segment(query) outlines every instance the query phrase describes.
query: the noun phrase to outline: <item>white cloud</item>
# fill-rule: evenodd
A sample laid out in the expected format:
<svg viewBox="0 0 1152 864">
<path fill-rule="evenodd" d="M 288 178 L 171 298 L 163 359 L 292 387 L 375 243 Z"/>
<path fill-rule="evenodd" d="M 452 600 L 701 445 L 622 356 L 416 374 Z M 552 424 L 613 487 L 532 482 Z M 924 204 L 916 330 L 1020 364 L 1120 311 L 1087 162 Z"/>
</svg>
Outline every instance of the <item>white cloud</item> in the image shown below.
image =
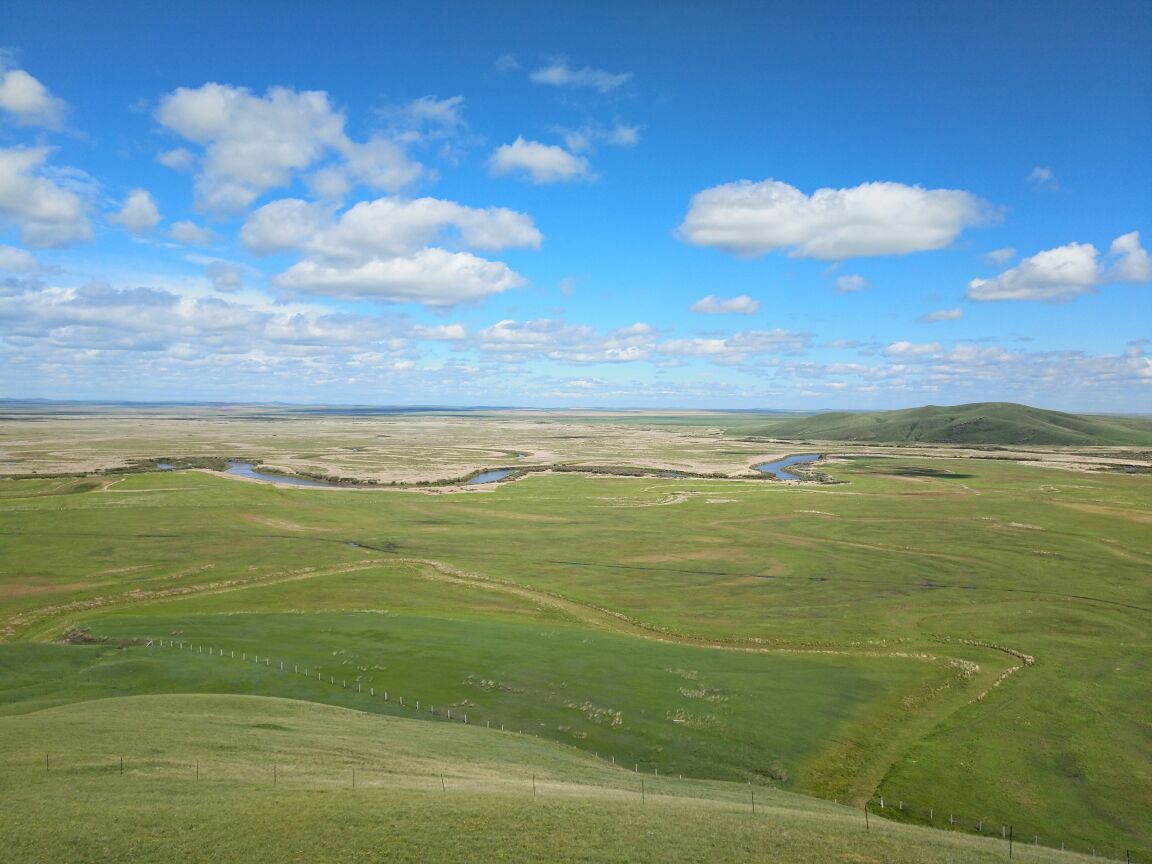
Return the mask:
<svg viewBox="0 0 1152 864">
<path fill-rule="evenodd" d="M 349 265 L 306 259 L 294 265 L 273 280 L 278 287 L 292 293 L 318 294 L 346 299 L 369 300 L 391 303 L 415 302 L 431 306 L 448 306 L 480 300 L 487 296 L 526 284 L 525 280 L 501 262 L 489 261 L 467 253 L 428 248 L 407 257 L 375 258 Z"/>
<path fill-rule="evenodd" d="M 574 154 L 588 151 L 596 144 L 606 144 L 619 147 L 628 148 L 636 146 L 640 139 L 640 127 L 619 123 L 611 128 L 595 124 L 587 124 L 577 129 L 569 129 L 562 127 L 557 127 L 556 131 L 563 135 L 566 148 Z"/>
<path fill-rule="evenodd" d="M 1038 166 L 1034 167 L 1026 179 L 1034 188 L 1039 189 L 1055 190 L 1059 188 L 1058 180 L 1051 169 L 1047 167 Z"/>
<path fill-rule="evenodd" d="M 255 210 L 248 218 L 239 233 L 240 240 L 251 252 L 263 255 L 302 247 L 308 240 L 330 223 L 331 213 L 327 207 L 300 199 L 289 198 L 273 201 Z"/>
<path fill-rule="evenodd" d="M 210 83 L 196 89 L 180 88 L 162 98 L 155 117 L 160 124 L 205 149 L 195 181 L 198 205 L 207 212 L 240 212 L 269 190 L 285 186 L 301 173 L 321 165 L 313 183 L 321 192 L 338 197 L 355 183 L 394 192 L 421 176 L 422 168 L 408 159 L 399 144 L 377 136 L 362 144 L 351 141 L 344 132 L 344 115 L 332 107 L 325 92 L 271 87 L 263 97 L 255 96 L 246 88 Z M 332 157 L 336 161 L 320 165 Z"/>
<path fill-rule="evenodd" d="M 518 362 L 531 357 L 541 357 L 564 363 L 578 364 L 597 363 L 625 363 L 648 359 L 653 349 L 655 330 L 648 324 L 640 322 L 601 335 L 588 325 L 575 325 L 552 319 L 525 321 L 503 320 L 478 332 L 475 339 L 476 347 L 504 361 Z"/>
<path fill-rule="evenodd" d="M 500 176 L 512 173 L 525 172 L 535 184 L 581 181 L 594 179 L 587 159 L 573 154 L 558 145 L 547 145 L 519 137 L 511 144 L 500 145 L 492 154 L 489 161 L 490 170 L 493 175 Z"/>
<path fill-rule="evenodd" d="M 720 299 L 713 295 L 707 295 L 694 303 L 690 308 L 691 312 L 705 314 L 754 314 L 760 308 L 760 302 L 747 295 L 740 295 L 732 298 Z"/>
<path fill-rule="evenodd" d="M 918 319 L 922 323 L 934 323 L 944 321 L 959 320 L 963 318 L 963 311 L 959 308 L 937 310 L 927 313 Z"/>
<path fill-rule="evenodd" d="M 1139 232 L 1130 232 L 1114 240 L 1111 246 L 1109 256 L 1113 262 L 1106 274 L 1107 281 L 1134 283 L 1138 284 L 1152 282 L 1152 258 L 1140 245 Z"/>
<path fill-rule="evenodd" d="M 230 262 L 216 260 L 209 262 L 205 268 L 205 274 L 211 282 L 214 290 L 221 293 L 235 293 L 243 287 L 243 270 L 240 266 Z"/>
<path fill-rule="evenodd" d="M 254 211 L 241 230 L 240 237 L 247 248 L 259 255 L 296 248 L 328 258 L 341 260 L 410 255 L 430 242 L 457 239 L 470 248 L 486 251 L 495 251 L 510 247 L 539 248 L 543 238 L 528 215 L 504 208 L 470 208 L 450 201 L 427 197 L 413 200 L 383 198 L 358 203 L 333 221 L 329 208 L 299 199 L 284 199 L 272 202 Z"/>
<path fill-rule="evenodd" d="M 402 107 L 398 113 L 403 122 L 415 131 L 430 130 L 432 137 L 449 134 L 466 125 L 463 117 L 464 97 L 459 95 L 442 99 L 429 95 L 411 101 Z"/>
<path fill-rule="evenodd" d="M 153 230 L 160 221 L 161 217 L 155 202 L 150 193 L 144 189 L 134 189 L 127 196 L 120 211 L 110 216 L 109 221 L 113 223 L 118 223 L 131 233 L 145 233 Z"/>
<path fill-rule="evenodd" d="M 412 331 L 413 338 L 426 340 L 441 341 L 462 341 L 468 336 L 467 330 L 462 324 L 447 324 L 430 326 L 420 325 L 415 326 Z"/>
<path fill-rule="evenodd" d="M 681 239 L 694 245 L 715 247 L 741 256 L 754 256 L 785 248 L 791 256 L 833 260 L 862 256 L 899 255 L 948 247 L 965 227 L 981 225 L 992 219 L 992 208 L 971 194 L 962 190 L 930 189 L 888 182 L 868 183 L 846 189 L 821 188 L 809 196 L 787 183 L 771 179 L 758 182 L 744 180 L 707 189 L 694 195 L 690 209 L 677 233 Z"/>
<path fill-rule="evenodd" d="M 183 220 L 172 224 L 168 232 L 170 237 L 177 242 L 184 245 L 202 246 L 211 243 L 216 238 L 216 234 L 212 230 L 187 220 Z"/>
<path fill-rule="evenodd" d="M 67 103 L 51 95 L 41 82 L 23 70 L 19 69 L 12 69 L 0 74 L 0 109 L 11 114 L 18 125 L 27 126 L 37 126 L 55 130 L 62 130 L 67 109 Z"/>
<path fill-rule="evenodd" d="M 424 173 L 423 167 L 409 159 L 403 148 L 395 142 L 380 136 L 374 136 L 363 144 L 348 142 L 340 149 L 346 161 L 317 170 L 309 179 L 309 184 L 314 194 L 323 198 L 340 199 L 347 195 L 356 184 L 361 184 L 370 189 L 378 191 L 398 191 L 417 181 Z"/>
<path fill-rule="evenodd" d="M 533 83 L 562 87 L 590 88 L 605 94 L 617 89 L 633 78 L 632 73 L 612 73 L 590 67 L 573 69 L 564 58 L 556 58 L 547 65 L 531 72 L 528 76 Z"/>
<path fill-rule="evenodd" d="M 927 343 L 914 343 L 906 341 L 899 341 L 889 344 L 883 351 L 884 355 L 891 357 L 912 358 L 922 357 L 937 354 L 943 349 L 939 342 Z"/>
<path fill-rule="evenodd" d="M 838 277 L 835 281 L 835 290 L 840 293 L 853 293 L 870 287 L 871 283 L 865 278 L 857 274 L 846 274 Z"/>
<path fill-rule="evenodd" d="M 967 298 L 978 301 L 1012 300 L 1057 301 L 1068 300 L 1079 295 L 1093 292 L 1100 281 L 1097 249 L 1091 244 L 1072 243 L 1067 245 L 1044 251 L 1025 259 L 1018 265 L 991 279 L 973 279 L 968 283 Z"/>
<path fill-rule="evenodd" d="M 195 157 L 193 153 L 187 149 L 181 147 L 167 150 L 162 152 L 156 157 L 156 161 L 160 164 L 177 171 L 186 171 L 191 169 L 195 164 Z"/>
<path fill-rule="evenodd" d="M 0 298 L 0 321 L 4 322 L 6 338 L 31 347 L 40 346 L 53 357 L 69 349 L 166 353 L 193 361 L 221 355 L 242 356 L 260 350 L 267 357 L 285 359 L 310 348 L 362 350 L 365 346 L 390 342 L 392 328 L 380 318 L 333 313 L 309 307 L 282 309 L 228 301 L 218 297 L 196 297 L 156 288 L 116 289 L 98 282 L 77 289 L 39 288 Z M 136 374 L 153 374 L 153 359 L 140 361 Z"/>
<path fill-rule="evenodd" d="M 495 251 L 511 247 L 539 248 L 543 238 L 528 215 L 504 208 L 471 208 L 449 201 L 426 197 L 413 200 L 386 198 L 360 202 L 342 214 L 334 224 L 316 232 L 301 244 L 308 251 L 329 258 L 343 260 L 384 256 L 405 256 L 434 241 L 443 242 L 457 236 L 463 245 L 476 250 Z"/>
<path fill-rule="evenodd" d="M 41 266 L 32 254 L 25 250 L 6 245 L 0 243 L 0 272 L 32 274 L 40 272 Z"/>
<path fill-rule="evenodd" d="M 703 358 L 722 365 L 733 365 L 742 363 L 750 357 L 767 354 L 800 353 L 806 351 L 811 339 L 810 334 L 794 332 L 778 328 L 770 331 L 739 331 L 725 337 L 674 339 L 663 342 L 657 347 L 660 353 L 673 356 Z"/>
<path fill-rule="evenodd" d="M 59 183 L 40 174 L 49 153 L 47 147 L 0 149 L 0 225 L 7 223 L 17 225 L 24 243 L 37 248 L 66 246 L 75 242 L 92 239 L 92 229 L 86 214 L 86 203 L 80 196 Z"/>
<path fill-rule="evenodd" d="M 990 251 L 983 256 L 984 262 L 992 266 L 1004 266 L 1015 257 L 1017 251 L 1013 248 L 1007 247 Z"/>
</svg>

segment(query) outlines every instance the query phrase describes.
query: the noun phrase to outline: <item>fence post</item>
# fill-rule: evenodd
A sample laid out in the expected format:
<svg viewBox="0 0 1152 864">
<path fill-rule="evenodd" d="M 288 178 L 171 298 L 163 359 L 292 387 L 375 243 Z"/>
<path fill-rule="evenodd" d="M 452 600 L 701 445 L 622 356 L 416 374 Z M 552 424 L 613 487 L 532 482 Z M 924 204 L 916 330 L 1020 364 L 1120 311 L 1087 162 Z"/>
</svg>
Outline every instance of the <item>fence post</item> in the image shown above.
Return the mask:
<svg viewBox="0 0 1152 864">
<path fill-rule="evenodd" d="M 755 794 L 754 788 L 751 791 L 751 798 L 752 814 L 754 817 L 756 813 Z"/>
<path fill-rule="evenodd" d="M 120 758 L 120 775 L 123 776 L 124 772 L 124 761 L 122 755 Z"/>
<path fill-rule="evenodd" d="M 532 788 L 533 798 L 536 799 L 536 789 L 535 776 L 533 773 L 532 778 Z"/>
<path fill-rule="evenodd" d="M 646 803 L 646 797 L 645 782 L 643 778 L 641 780 L 642 803 Z"/>
<path fill-rule="evenodd" d="M 1013 826 L 1009 826 L 1009 858 L 1011 859 L 1013 856 L 1013 845 L 1014 835 Z"/>
</svg>

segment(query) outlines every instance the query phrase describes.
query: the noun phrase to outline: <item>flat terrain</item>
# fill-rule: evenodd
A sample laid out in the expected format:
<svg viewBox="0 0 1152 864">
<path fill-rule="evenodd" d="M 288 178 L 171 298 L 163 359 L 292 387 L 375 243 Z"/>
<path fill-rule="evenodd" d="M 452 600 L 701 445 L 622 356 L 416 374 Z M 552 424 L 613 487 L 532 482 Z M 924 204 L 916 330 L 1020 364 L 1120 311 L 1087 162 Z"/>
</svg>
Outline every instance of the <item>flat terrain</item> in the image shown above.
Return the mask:
<svg viewBox="0 0 1152 864">
<path fill-rule="evenodd" d="M 819 466 L 833 485 L 744 479 L 759 460 L 804 449 L 743 440 L 739 429 L 665 417 L 418 417 L 280 419 L 147 417 L 108 417 L 44 418 L 0 423 L 0 446 L 12 474 L 65 473 L 174 456 L 250 457 L 284 468 L 381 479 L 437 479 L 521 461 L 727 473 L 733 479 L 633 477 L 543 472 L 467 492 L 285 488 L 195 470 L 0 480 L 0 739 L 1 758 L 21 761 L 67 745 L 84 754 L 124 748 L 99 742 L 134 697 L 146 694 L 253 694 L 356 710 L 354 716 L 445 735 L 500 735 L 499 726 L 592 763 L 586 786 L 601 772 L 713 782 L 728 790 L 788 790 L 873 809 L 893 819 L 984 832 L 1006 826 L 1039 843 L 1115 855 L 1152 847 L 1152 724 L 1152 478 L 1126 471 L 1148 454 L 1051 450 L 987 452 L 842 448 Z M 245 797 L 229 785 L 237 807 L 272 807 L 267 795 L 332 802 L 316 769 L 316 782 Z M 258 744 L 244 735 L 226 747 L 237 763 L 262 765 Z M 81 726 L 34 746 L 24 719 L 49 731 L 58 718 Z M 489 791 L 468 790 L 468 805 L 491 819 Z M 774 860 L 901 860 L 895 856 L 803 858 L 783 851 Z M 83 810 L 96 785 L 75 800 L 77 825 L 98 816 Z M 50 773 L 34 780 L 38 796 L 60 791 Z M 181 786 L 154 776 L 176 807 Z M 592 795 L 581 813 L 613 808 Z M 492 773 L 516 776 L 517 755 Z M 162 753 L 169 733 L 143 735 Z"/>
</svg>

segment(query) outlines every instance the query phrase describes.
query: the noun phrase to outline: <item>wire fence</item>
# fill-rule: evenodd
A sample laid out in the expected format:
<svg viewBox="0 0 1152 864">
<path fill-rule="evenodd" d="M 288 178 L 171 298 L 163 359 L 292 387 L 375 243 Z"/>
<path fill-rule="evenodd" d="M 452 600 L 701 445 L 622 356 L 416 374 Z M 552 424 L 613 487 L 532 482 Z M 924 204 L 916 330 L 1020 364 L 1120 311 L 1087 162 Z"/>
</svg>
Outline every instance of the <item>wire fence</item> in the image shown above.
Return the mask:
<svg viewBox="0 0 1152 864">
<path fill-rule="evenodd" d="M 913 802 L 876 796 L 864 806 L 865 828 L 870 814 L 891 820 L 999 838 L 1006 843 L 1010 858 L 1019 847 L 1028 845 L 1079 853 L 1104 860 L 1121 861 L 1131 864 L 1152 864 L 1152 850 L 1111 847 L 1061 836 L 1059 832 L 1042 829 L 1033 821 L 1018 824 L 962 814 L 946 807 L 923 806 Z M 468 725 L 478 725 L 482 722 L 485 728 L 521 735 L 524 729 L 486 718 L 482 721 L 473 710 L 471 721 L 467 710 L 403 695 L 389 689 L 324 671 L 315 664 L 310 665 L 274 659 L 270 655 L 222 648 L 177 639 L 151 638 L 142 643 L 146 648 L 162 647 L 231 660 L 316 681 L 322 686 L 354 692 L 370 700 L 408 710 L 415 714 Z M 662 775 L 659 766 L 645 765 L 645 773 L 650 766 L 653 778 L 684 778 L 666 770 Z M 640 774 L 641 763 L 621 760 L 618 766 Z M 617 766 L 616 755 L 594 752 L 593 756 Z M 641 779 L 640 796 L 645 797 L 645 785 Z M 755 812 L 755 791 L 751 795 L 752 808 Z"/>
<path fill-rule="evenodd" d="M 1096 858 L 1140 864 L 1152 864 L 1152 851 L 1141 849 L 1127 849 L 1063 837 L 1059 833 L 1039 827 L 1034 821 L 1009 823 L 1000 820 L 969 816 L 945 807 L 921 806 L 904 800 L 876 796 L 867 805 L 870 812 L 895 821 L 926 825 L 931 827 L 1000 838 L 1016 849 L 1025 846 L 1037 846 L 1082 854 Z"/>
</svg>

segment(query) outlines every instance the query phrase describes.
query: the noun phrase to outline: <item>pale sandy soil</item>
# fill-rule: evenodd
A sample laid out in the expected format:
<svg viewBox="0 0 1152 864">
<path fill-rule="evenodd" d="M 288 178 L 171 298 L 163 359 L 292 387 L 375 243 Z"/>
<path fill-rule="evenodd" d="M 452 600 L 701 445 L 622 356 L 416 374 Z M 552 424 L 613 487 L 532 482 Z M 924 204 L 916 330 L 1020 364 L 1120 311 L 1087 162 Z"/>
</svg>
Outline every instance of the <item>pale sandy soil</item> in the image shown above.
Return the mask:
<svg viewBox="0 0 1152 864">
<path fill-rule="evenodd" d="M 833 464 L 843 455 L 1001 459 L 1088 472 L 1117 463 L 1152 468 L 1152 451 L 1117 447 L 1083 448 L 1030 447 L 992 450 L 928 445 L 850 445 L 843 443 L 742 441 L 717 427 L 602 422 L 611 412 L 501 412 L 464 417 L 431 415 L 346 416 L 243 413 L 238 409 L 146 408 L 55 416 L 47 413 L 30 420 L 0 415 L 0 476 L 39 474 L 78 474 L 130 465 L 133 459 L 196 457 L 262 460 L 263 466 L 285 472 L 403 483 L 449 480 L 486 468 L 561 465 L 584 466 L 625 466 L 699 473 L 720 473 L 730 478 L 755 476 L 752 466 L 798 452 L 825 452 Z M 703 414 L 649 412 L 653 416 L 707 417 Z"/>
</svg>

